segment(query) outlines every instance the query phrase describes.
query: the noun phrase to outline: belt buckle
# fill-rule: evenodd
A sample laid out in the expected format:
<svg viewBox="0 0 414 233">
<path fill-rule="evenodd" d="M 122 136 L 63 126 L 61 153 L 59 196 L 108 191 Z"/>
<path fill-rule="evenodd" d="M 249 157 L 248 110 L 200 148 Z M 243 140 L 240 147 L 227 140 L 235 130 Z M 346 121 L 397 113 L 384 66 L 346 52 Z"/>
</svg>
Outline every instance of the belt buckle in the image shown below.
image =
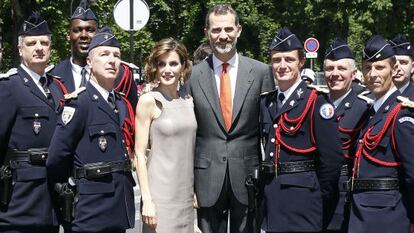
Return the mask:
<svg viewBox="0 0 414 233">
<path fill-rule="evenodd" d="M 29 149 L 28 151 L 30 163 L 34 165 L 44 165 L 48 156 L 48 152 L 44 151 L 40 151 L 32 150 Z"/>
<path fill-rule="evenodd" d="M 109 165 L 101 165 L 103 166 L 95 167 L 85 168 L 85 178 L 87 178 L 88 179 L 101 177 L 111 172 L 111 166 Z"/>
</svg>

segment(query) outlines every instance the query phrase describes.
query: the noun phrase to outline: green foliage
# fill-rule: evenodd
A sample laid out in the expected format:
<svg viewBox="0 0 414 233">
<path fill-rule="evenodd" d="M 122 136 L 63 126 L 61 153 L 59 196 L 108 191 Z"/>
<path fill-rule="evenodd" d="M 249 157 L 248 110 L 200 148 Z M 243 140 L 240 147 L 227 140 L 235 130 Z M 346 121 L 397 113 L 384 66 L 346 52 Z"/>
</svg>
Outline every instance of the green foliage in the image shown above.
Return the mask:
<svg viewBox="0 0 414 233">
<path fill-rule="evenodd" d="M 224 3 L 231 4 L 238 12 L 243 29 L 241 37 L 238 42 L 238 48 L 239 52 L 265 62 L 269 61 L 268 47 L 276 31 L 283 26 L 287 26 L 303 41 L 309 37 L 316 37 L 320 43 L 319 57 L 315 63 L 314 69 L 320 70 L 322 65 L 324 52 L 331 40 L 338 36 L 347 40 L 353 50 L 358 64 L 362 54 L 364 44 L 373 34 L 381 34 L 389 39 L 398 33 L 404 33 L 412 42 L 414 38 L 414 1 L 410 0 L 224 0 L 147 0 L 150 10 L 150 19 L 147 25 L 141 30 L 133 34 L 134 42 L 134 63 L 141 65 L 155 43 L 164 37 L 173 37 L 182 41 L 187 47 L 190 54 L 205 40 L 203 29 L 205 17 L 209 7 L 218 3 Z M 79 0 L 64 0 L 60 1 L 40 0 L 22 0 L 18 1 L 2 0 L 0 4 L 0 14 L 4 52 L 4 64 L 0 69 L 4 71 L 18 64 L 17 51 L 14 44 L 17 31 L 14 24 L 18 19 L 18 12 L 15 4 L 21 4 L 22 11 L 29 9 L 41 9 L 42 14 L 48 21 L 52 31 L 53 48 L 51 64 L 70 56 L 69 44 L 66 38 L 68 26 L 68 18 L 79 3 Z M 122 46 L 122 59 L 129 61 L 130 56 L 130 33 L 122 30 L 114 23 L 112 11 L 116 2 L 115 0 L 95 0 L 91 7 L 99 17 L 101 26 L 106 25 L 111 26 Z"/>
</svg>

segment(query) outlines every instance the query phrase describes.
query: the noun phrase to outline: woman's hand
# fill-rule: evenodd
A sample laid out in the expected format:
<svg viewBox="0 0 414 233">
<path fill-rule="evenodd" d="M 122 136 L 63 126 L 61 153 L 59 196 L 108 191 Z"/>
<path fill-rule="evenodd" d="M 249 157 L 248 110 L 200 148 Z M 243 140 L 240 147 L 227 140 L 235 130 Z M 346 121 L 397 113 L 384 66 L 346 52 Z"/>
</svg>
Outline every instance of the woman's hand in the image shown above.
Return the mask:
<svg viewBox="0 0 414 233">
<path fill-rule="evenodd" d="M 156 210 L 154 203 L 151 201 L 143 201 L 142 215 L 142 219 L 144 223 L 148 225 L 150 228 L 155 229 L 157 225 Z"/>
</svg>

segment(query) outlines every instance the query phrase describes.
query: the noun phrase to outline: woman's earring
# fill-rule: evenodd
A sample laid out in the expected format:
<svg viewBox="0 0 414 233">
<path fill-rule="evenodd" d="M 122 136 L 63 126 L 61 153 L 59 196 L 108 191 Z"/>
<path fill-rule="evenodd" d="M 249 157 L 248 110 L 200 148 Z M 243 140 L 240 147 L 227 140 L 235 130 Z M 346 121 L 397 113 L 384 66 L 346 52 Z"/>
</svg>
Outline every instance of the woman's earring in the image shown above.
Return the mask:
<svg viewBox="0 0 414 233">
<path fill-rule="evenodd" d="M 184 76 L 182 72 L 181 71 L 179 80 L 180 86 L 182 86 L 184 85 Z"/>
</svg>

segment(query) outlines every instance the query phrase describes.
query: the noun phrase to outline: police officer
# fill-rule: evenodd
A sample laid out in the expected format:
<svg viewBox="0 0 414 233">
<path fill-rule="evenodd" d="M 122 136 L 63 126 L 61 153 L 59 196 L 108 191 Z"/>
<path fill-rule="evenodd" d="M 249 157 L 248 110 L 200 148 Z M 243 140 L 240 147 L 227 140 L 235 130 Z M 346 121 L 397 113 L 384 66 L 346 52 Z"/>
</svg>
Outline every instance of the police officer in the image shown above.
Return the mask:
<svg viewBox="0 0 414 233">
<path fill-rule="evenodd" d="M 323 91 L 309 87 L 300 77 L 299 70 L 306 63 L 302 44 L 297 37 L 286 28 L 282 28 L 277 33 L 270 46 L 272 68 L 274 76 L 278 82 L 278 90 L 263 94 L 261 98 L 261 128 L 265 143 L 265 160 L 262 165 L 262 169 L 267 177 L 264 189 L 264 217 L 261 228 L 267 232 L 321 232 L 323 227 L 322 221 L 327 224 L 335 208 L 338 193 L 337 192 L 339 173 L 343 157 L 337 130 L 336 118 L 333 105 L 328 102 L 328 96 Z"/>
<path fill-rule="evenodd" d="M 414 72 L 414 49 L 412 45 L 403 35 L 399 34 L 391 40 L 389 42 L 394 50 L 396 61 L 397 69 L 396 73 L 393 77 L 393 81 L 395 86 L 399 89 L 403 96 L 410 96 L 414 97 L 414 87 L 410 80 L 411 76 Z"/>
<path fill-rule="evenodd" d="M 128 111 L 125 98 L 114 90 L 114 83 L 121 61 L 120 44 L 114 36 L 109 28 L 105 27 L 92 38 L 88 51 L 88 64 L 91 69 L 91 78 L 85 87 L 79 89 L 64 97 L 67 101 L 61 114 L 49 150 L 49 157 L 47 161 L 48 174 L 53 184 L 57 184 L 68 181 L 69 176 L 72 175 L 69 183 L 76 186 L 72 190 L 76 190 L 75 199 L 74 218 L 70 225 L 72 232 L 105 232 L 118 233 L 134 226 L 135 214 L 133 186 L 135 185 L 131 172 L 131 164 L 128 156 L 121 125 L 124 121 L 132 119 Z"/>
<path fill-rule="evenodd" d="M 62 84 L 55 78 L 44 72 L 50 57 L 51 37 L 47 22 L 35 11 L 23 24 L 18 34 L 18 47 L 21 63 L 17 69 L 12 69 L 0 79 L 0 113 L 1 117 L 0 128 L 0 232 L 19 232 L 23 233 L 34 232 L 58 232 L 56 216 L 52 208 L 52 202 L 47 180 L 45 163 L 48 155 L 47 151 L 57 120 L 57 114 L 61 109 L 59 104 L 63 98 Z"/>
<path fill-rule="evenodd" d="M 336 114 L 336 120 L 338 123 L 338 129 L 342 145 L 344 160 L 339 183 L 340 197 L 334 216 L 327 228 L 329 232 L 347 232 L 347 218 L 349 210 L 349 203 L 347 200 L 347 189 L 346 185 L 351 171 L 355 145 L 361 129 L 365 125 L 368 115 L 368 110 L 370 106 L 364 98 L 358 98 L 357 94 L 352 88 L 352 82 L 357 72 L 354 57 L 351 50 L 344 40 L 336 37 L 326 51 L 324 63 L 324 73 L 327 86 L 330 92 L 329 96 L 334 106 Z"/>
<path fill-rule="evenodd" d="M 413 223 L 414 215 L 414 166 L 412 156 L 412 147 L 409 142 L 413 141 L 414 127 L 413 103 L 409 101 L 404 101 L 403 106 L 395 100 L 401 94 L 393 84 L 392 77 L 396 70 L 396 62 L 393 49 L 382 36 L 375 35 L 366 44 L 362 64 L 362 70 L 368 87 L 375 97 L 372 114 L 366 126 L 362 131 L 359 138 L 359 142 L 356 154 L 351 182 L 351 209 L 348 233 L 388 232 L 405 233 L 409 232 L 409 225 Z"/>
<path fill-rule="evenodd" d="M 88 48 L 91 42 L 92 37 L 96 34 L 99 22 L 97 17 L 91 9 L 87 7 L 87 0 L 82 0 L 79 5 L 75 10 L 69 20 L 69 31 L 67 37 L 71 45 L 71 57 L 64 60 L 57 64 L 50 72 L 55 75 L 60 77 L 70 93 L 81 86 L 85 86 L 89 79 L 90 68 L 87 64 Z M 130 103 L 133 110 L 134 110 L 138 99 L 137 92 L 137 88 L 133 78 L 133 70 L 128 63 L 123 62 L 118 73 L 115 83 L 115 89 L 119 92 L 126 96 Z"/>
</svg>

